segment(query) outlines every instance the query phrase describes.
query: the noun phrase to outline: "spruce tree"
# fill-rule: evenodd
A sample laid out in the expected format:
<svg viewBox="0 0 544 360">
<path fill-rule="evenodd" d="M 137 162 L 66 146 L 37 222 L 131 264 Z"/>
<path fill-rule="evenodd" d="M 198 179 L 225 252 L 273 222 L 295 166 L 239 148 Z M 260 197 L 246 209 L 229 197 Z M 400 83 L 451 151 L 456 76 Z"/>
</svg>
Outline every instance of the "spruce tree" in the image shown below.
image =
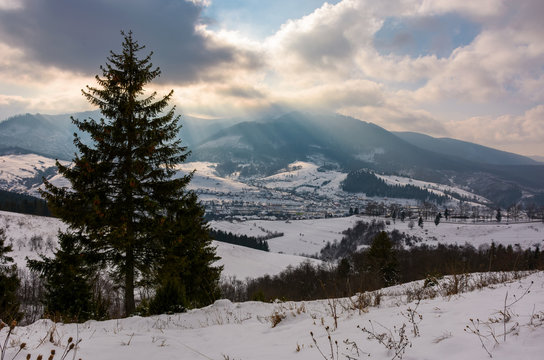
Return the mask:
<svg viewBox="0 0 544 360">
<path fill-rule="evenodd" d="M 80 243 L 87 252 L 95 254 L 111 268 L 124 291 L 125 315 L 131 315 L 135 309 L 134 291 L 138 279 L 156 279 L 158 271 L 164 273 L 165 259 L 172 257 L 173 244 L 184 244 L 176 258 L 199 262 L 200 268 L 209 269 L 207 282 L 216 286 L 220 270 L 211 266 L 217 259 L 206 229 L 201 207 L 193 193 L 185 189 L 193 174 L 176 177 L 176 165 L 185 161 L 189 153 L 178 138 L 180 117 L 175 115 L 175 107 L 167 108 L 173 92 L 157 99 L 157 93 L 146 94 L 144 87 L 160 75 L 160 68 L 154 68 L 151 62 L 152 53 L 140 59 L 137 54 L 144 48 L 134 40 L 131 33 L 124 34 L 121 54 L 111 52 L 104 67 L 100 67 L 103 76 L 96 76 L 97 87 L 87 87 L 83 94 L 89 102 L 99 108 L 103 119 L 72 120 L 79 130 L 90 134 L 93 144 L 84 144 L 76 133 L 74 142 L 79 152 L 70 167 L 57 163 L 59 171 L 71 184 L 71 189 L 56 187 L 45 180 L 46 190 L 43 194 L 53 212 L 70 226 L 68 231 L 80 234 Z M 187 298 L 197 297 L 210 290 L 201 286 L 189 290 L 185 284 Z"/>
</svg>

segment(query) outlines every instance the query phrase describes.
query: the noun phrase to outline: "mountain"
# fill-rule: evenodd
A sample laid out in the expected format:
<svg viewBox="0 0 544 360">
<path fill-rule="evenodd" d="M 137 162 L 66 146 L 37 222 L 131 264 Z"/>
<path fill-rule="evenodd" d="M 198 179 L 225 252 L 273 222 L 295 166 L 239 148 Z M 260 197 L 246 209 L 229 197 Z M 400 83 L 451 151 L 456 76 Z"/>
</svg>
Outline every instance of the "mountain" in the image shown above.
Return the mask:
<svg viewBox="0 0 544 360">
<path fill-rule="evenodd" d="M 471 161 L 479 163 L 498 165 L 539 165 L 539 162 L 524 156 L 508 152 L 498 150 L 469 142 L 448 138 L 436 138 L 423 134 L 412 132 L 393 132 L 393 134 L 417 147 L 437 153 L 447 155 L 455 154 L 455 156 Z"/>
<path fill-rule="evenodd" d="M 239 119 L 226 119 L 206 120 L 188 116 L 183 117 L 180 137 L 192 152 L 190 161 L 205 161 L 218 163 L 216 170 L 222 177 L 235 173 L 244 176 L 275 174 L 295 161 L 310 161 L 320 166 L 322 170 L 340 170 L 346 173 L 367 169 L 380 173 L 406 176 L 430 182 L 463 187 L 493 201 L 500 206 L 508 206 L 524 197 L 539 194 L 544 190 L 544 165 L 525 157 L 454 139 L 438 139 L 415 133 L 392 133 L 374 124 L 337 114 L 316 114 L 293 112 L 277 117 L 271 117 L 253 121 L 243 121 Z M 0 123 L 0 154 L 32 153 L 41 154 L 47 157 L 72 160 L 75 149 L 72 143 L 75 127 L 66 115 L 51 116 L 26 114 L 8 119 Z M 98 112 L 76 113 L 77 118 L 91 117 L 98 119 Z"/>
<path fill-rule="evenodd" d="M 78 133 L 86 143 L 90 140 L 87 134 L 81 134 L 71 120 L 72 116 L 80 120 L 91 117 L 96 120 L 100 119 L 100 114 L 97 110 L 72 114 L 53 115 L 31 114 L 17 115 L 0 122 L 0 155 L 15 154 L 27 154 L 31 153 L 62 160 L 72 160 L 77 149 L 73 144 L 73 134 Z M 181 120 L 182 130 L 180 134 L 184 144 L 191 148 L 196 144 L 215 133 L 242 121 L 238 119 L 215 119 L 209 120 L 191 116 L 182 116 Z"/>
<path fill-rule="evenodd" d="M 534 156 L 531 156 L 529 157 L 539 163 L 544 163 L 544 156 L 532 155 Z"/>
<path fill-rule="evenodd" d="M 224 176 L 238 171 L 241 175 L 273 174 L 296 160 L 311 161 L 324 165 L 324 169 L 339 168 L 346 172 L 351 172 L 366 168 L 382 173 L 397 174 L 443 184 L 464 186 L 502 206 L 507 206 L 518 201 L 523 195 L 536 194 L 544 189 L 544 166 L 525 157 L 455 140 L 443 140 L 453 151 L 435 151 L 424 145 L 419 146 L 374 124 L 339 115 L 321 115 L 293 112 L 280 117 L 256 122 L 242 122 L 216 133 L 194 147 L 193 155 L 196 160 L 216 162 L 220 164 L 217 168 Z M 461 152 L 463 146 L 469 148 Z"/>
</svg>

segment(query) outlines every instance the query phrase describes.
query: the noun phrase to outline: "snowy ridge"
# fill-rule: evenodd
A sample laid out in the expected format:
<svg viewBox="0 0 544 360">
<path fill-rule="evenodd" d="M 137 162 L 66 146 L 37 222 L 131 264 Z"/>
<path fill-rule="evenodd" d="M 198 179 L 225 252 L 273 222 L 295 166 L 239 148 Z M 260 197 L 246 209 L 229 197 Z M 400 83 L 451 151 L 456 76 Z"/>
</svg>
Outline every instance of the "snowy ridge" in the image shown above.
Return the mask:
<svg viewBox="0 0 544 360">
<path fill-rule="evenodd" d="M 264 187 L 271 189 L 288 190 L 293 190 L 297 192 L 313 192 L 325 196 L 334 197 L 336 193 L 341 192 L 340 183 L 345 179 L 347 174 L 336 171 L 319 171 L 317 164 L 306 162 L 298 161 L 289 165 L 286 171 L 267 177 L 261 179 L 257 182 Z"/>
<path fill-rule="evenodd" d="M 213 305 L 179 314 L 139 317 L 105 321 L 88 321 L 82 324 L 55 324 L 48 320 L 40 320 L 28 326 L 15 328 L 6 355 L 10 358 L 18 349 L 20 343 L 25 342 L 33 359 L 39 354 L 49 354 L 52 349 L 61 354 L 69 336 L 81 341 L 75 357 L 88 360 L 131 359 L 285 359 L 310 360 L 320 359 L 393 359 L 397 348 L 405 348 L 398 359 L 490 359 L 515 359 L 534 360 L 542 358 L 544 331 L 544 272 L 538 272 L 524 278 L 508 273 L 490 274 L 508 281 L 457 295 L 411 300 L 406 294 L 422 291 L 421 281 L 380 290 L 379 300 L 362 307 L 355 306 L 358 297 L 304 302 L 286 302 L 266 303 L 256 302 L 234 303 L 227 300 L 218 300 Z M 394 349 L 388 349 L 368 333 L 382 337 Z M 468 281 L 478 282 L 483 276 L 475 273 Z M 508 321 L 504 323 L 500 311 L 509 313 Z M 49 338 L 49 331 L 53 334 L 53 343 L 42 340 Z M 376 292 L 363 295 L 376 300 Z M 5 327 L 0 334 L 2 341 L 7 331 Z M 410 313 L 415 314 L 414 321 L 410 321 Z M 336 309 L 336 322 L 333 314 L 332 309 Z M 441 284 L 452 280 L 445 278 Z M 401 328 L 405 334 L 400 337 Z"/>
<path fill-rule="evenodd" d="M 465 190 L 458 187 L 423 181 L 421 180 L 417 180 L 406 177 L 391 175 L 382 175 L 375 173 L 376 176 L 384 181 L 389 185 L 398 185 L 402 186 L 411 185 L 427 190 L 438 195 L 447 196 L 446 192 L 453 193 L 457 194 L 463 197 L 470 199 L 474 199 L 479 202 L 486 204 L 491 203 L 488 199 Z"/>
<path fill-rule="evenodd" d="M 32 154 L 25 155 L 8 155 L 0 156 L 0 188 L 4 190 L 21 193 L 26 193 L 35 196 L 39 196 L 38 189 L 42 184 L 42 175 L 48 178 L 56 174 L 56 169 L 55 160 L 38 155 Z"/>
<path fill-rule="evenodd" d="M 256 190 L 254 187 L 248 185 L 235 180 L 218 176 L 215 171 L 216 163 L 204 162 L 189 162 L 177 166 L 177 170 L 180 171 L 179 176 L 187 174 L 193 171 L 195 171 L 192 179 L 188 186 L 189 189 L 194 190 L 200 190 L 215 191 L 223 193 L 230 193 L 234 192 Z"/>
</svg>

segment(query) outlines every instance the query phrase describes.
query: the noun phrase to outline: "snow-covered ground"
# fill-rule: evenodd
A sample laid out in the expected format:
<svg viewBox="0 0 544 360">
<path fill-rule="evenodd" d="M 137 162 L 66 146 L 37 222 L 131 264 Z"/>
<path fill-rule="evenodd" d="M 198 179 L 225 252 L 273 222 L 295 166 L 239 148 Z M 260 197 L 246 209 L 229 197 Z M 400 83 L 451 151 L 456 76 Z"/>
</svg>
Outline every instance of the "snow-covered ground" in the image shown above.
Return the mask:
<svg viewBox="0 0 544 360">
<path fill-rule="evenodd" d="M 333 242 L 342 240 L 342 231 L 354 226 L 357 221 L 383 221 L 387 219 L 364 216 L 350 216 L 352 217 L 303 220 L 279 221 L 256 220 L 236 221 L 211 221 L 211 227 L 236 234 L 244 234 L 250 236 L 263 236 L 270 232 L 284 232 L 283 236 L 268 240 L 271 251 L 289 254 L 317 254 L 327 241 Z M 544 223 L 540 222 L 524 223 L 498 223 L 494 222 L 482 224 L 441 222 L 437 227 L 433 221 L 425 221 L 423 229 L 416 225 L 412 230 L 408 226 L 408 221 L 402 222 L 398 220 L 394 222 L 389 218 L 390 225 L 386 225 L 386 230 L 390 231 L 394 229 L 422 238 L 426 243 L 433 244 L 441 243 L 462 245 L 468 243 L 476 247 L 494 242 L 506 246 L 519 244 L 523 249 L 538 244 L 544 249 Z"/>
<path fill-rule="evenodd" d="M 8 343 L 6 359 L 10 359 L 24 341 L 28 350 L 23 350 L 18 358 L 24 358 L 28 352 L 34 360 L 39 353 L 47 357 L 53 348 L 60 358 L 69 337 L 81 341 L 74 358 L 89 360 L 128 359 L 284 359 L 307 360 L 370 359 L 472 359 L 518 359 L 531 360 L 542 359 L 544 345 L 544 272 L 538 272 L 523 278 L 456 295 L 422 300 L 419 304 L 406 298 L 407 289 L 421 289 L 421 283 L 414 283 L 381 290 L 379 305 L 375 302 L 376 294 L 369 294 L 367 298 L 374 299 L 368 307 L 354 306 L 355 299 L 334 299 L 306 302 L 288 302 L 266 303 L 257 302 L 233 303 L 227 300 L 220 300 L 206 308 L 191 310 L 186 313 L 103 321 L 88 321 L 82 324 L 55 324 L 48 320 L 42 320 L 25 327 L 16 327 Z M 6 337 L 7 327 L 0 332 L 0 342 Z M 406 351 L 395 358 L 396 348 Z M 333 309 L 337 315 L 337 328 L 334 320 Z M 505 312 L 507 321 L 503 321 Z"/>
<path fill-rule="evenodd" d="M 13 250 L 10 254 L 19 268 L 26 267 L 26 257 L 33 259 L 38 258 L 39 254 L 52 255 L 52 251 L 57 245 L 57 234 L 59 230 L 65 230 L 66 226 L 58 219 L 45 217 L 33 216 L 0 211 L 0 228 L 4 228 L 8 243 L 13 245 Z M 248 277 L 258 277 L 266 274 L 273 275 L 283 271 L 288 265 L 295 266 L 305 261 L 319 262 L 319 261 L 299 256 L 266 252 L 249 248 L 214 241 L 213 245 L 217 247 L 216 253 L 221 258 L 216 264 L 225 266 L 221 276 L 226 278 L 235 277 L 242 280 Z M 31 241 L 33 236 L 37 236 L 40 240 Z"/>
<path fill-rule="evenodd" d="M 312 255 L 316 254 L 325 246 L 328 241 L 333 242 L 342 239 L 342 231 L 346 230 L 354 225 L 360 218 L 353 216 L 352 217 L 280 221 L 260 220 L 232 221 L 212 221 L 210 224 L 212 228 L 236 234 L 244 234 L 250 236 L 264 236 L 268 233 L 283 233 L 283 236 L 274 238 L 268 240 L 269 247 L 271 251 L 297 255 L 303 254 Z"/>
</svg>

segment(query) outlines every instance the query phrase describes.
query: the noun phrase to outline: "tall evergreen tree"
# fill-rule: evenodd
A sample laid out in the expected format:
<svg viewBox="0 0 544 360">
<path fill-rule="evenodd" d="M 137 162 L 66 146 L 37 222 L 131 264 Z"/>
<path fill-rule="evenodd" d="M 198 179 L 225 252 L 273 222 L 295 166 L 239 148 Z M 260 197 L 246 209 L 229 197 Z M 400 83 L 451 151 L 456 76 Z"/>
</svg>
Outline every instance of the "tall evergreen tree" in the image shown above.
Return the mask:
<svg viewBox="0 0 544 360">
<path fill-rule="evenodd" d="M 111 267 L 124 291 L 125 315 L 129 315 L 135 311 L 134 289 L 139 278 L 153 279 L 172 250 L 172 243 L 183 243 L 185 249 L 191 249 L 192 261 L 202 261 L 202 267 L 211 269 L 208 281 L 216 284 L 220 269 L 211 267 L 217 258 L 206 231 L 195 232 L 194 227 L 205 227 L 200 204 L 196 202 L 194 194 L 185 189 L 193 174 L 177 177 L 175 166 L 184 162 L 189 154 L 178 138 L 180 116 L 174 116 L 174 107 L 166 109 L 173 93 L 157 98 L 157 93 L 145 94 L 144 87 L 161 74 L 159 68 L 152 68 L 151 54 L 139 59 L 138 54 L 144 47 L 134 40 L 131 33 L 123 34 L 124 40 L 121 54 L 111 52 L 104 67 L 100 67 L 103 76 L 96 76 L 97 87 L 88 87 L 82 93 L 92 105 L 98 106 L 103 117 L 98 121 L 91 118 L 83 120 L 71 119 L 80 131 L 89 133 L 93 143 L 87 146 L 76 133 L 74 142 L 79 151 L 71 167 L 56 163 L 61 174 L 71 182 L 71 189 L 56 187 L 45 180 L 46 190 L 43 194 L 54 213 L 70 225 L 69 231 L 81 234 L 81 245 L 89 252 L 96 254 Z M 207 289 L 200 287 L 185 295 L 190 298 Z"/>
</svg>

